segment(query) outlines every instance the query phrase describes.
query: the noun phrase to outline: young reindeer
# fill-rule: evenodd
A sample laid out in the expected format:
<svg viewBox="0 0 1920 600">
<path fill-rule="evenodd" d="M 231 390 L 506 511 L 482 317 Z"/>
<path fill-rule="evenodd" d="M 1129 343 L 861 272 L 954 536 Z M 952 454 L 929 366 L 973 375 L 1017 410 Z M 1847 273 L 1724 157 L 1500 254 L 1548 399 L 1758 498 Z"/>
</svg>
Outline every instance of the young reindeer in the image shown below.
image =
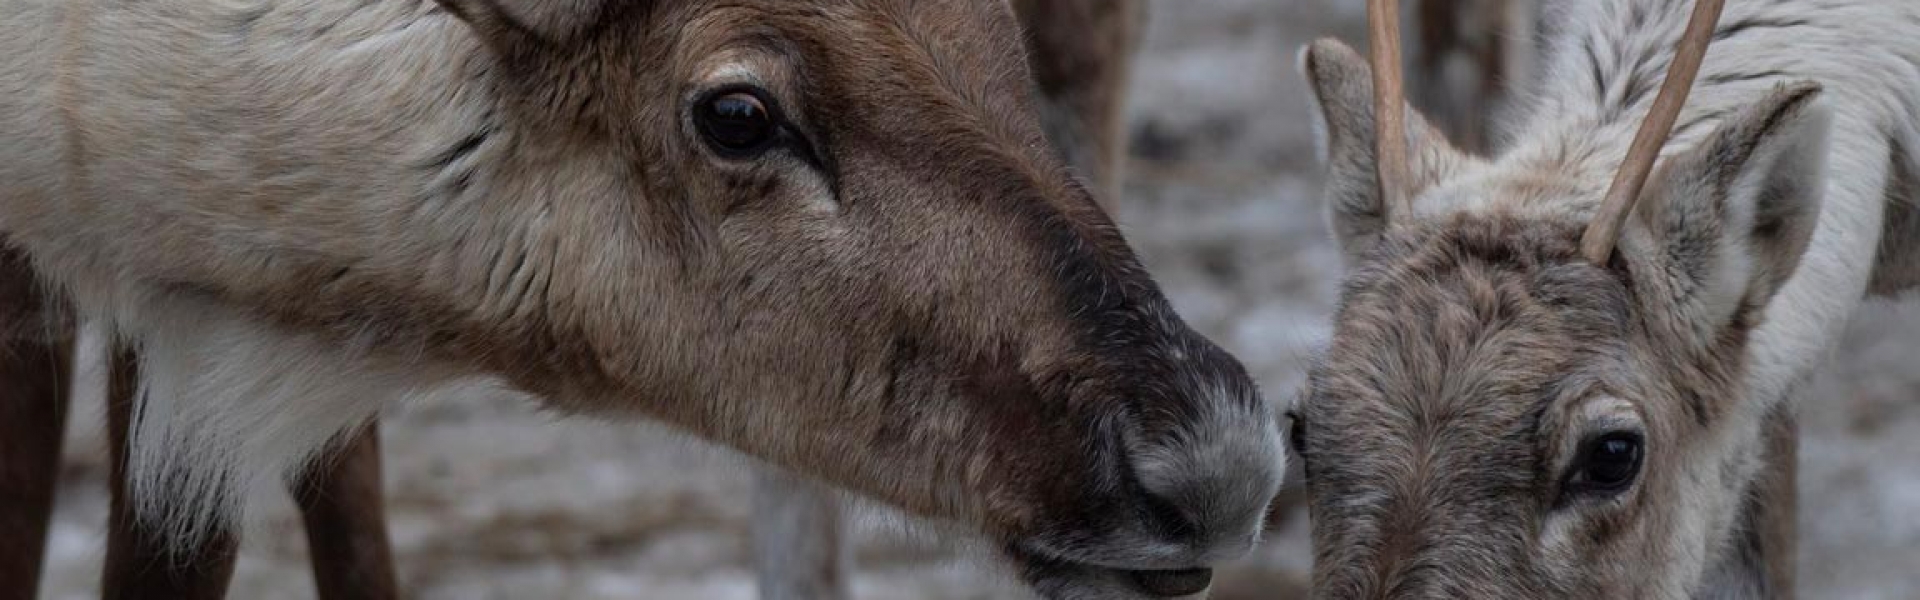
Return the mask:
<svg viewBox="0 0 1920 600">
<path fill-rule="evenodd" d="M 0 230 L 80 316 L 107 322 L 142 358 L 127 459 L 137 512 L 187 544 L 226 527 L 244 488 L 291 469 L 395 395 L 474 375 L 496 376 L 563 411 L 614 418 L 652 418 L 921 515 L 979 530 L 1051 598 L 1165 597 L 1204 590 L 1206 566 L 1249 547 L 1280 476 L 1277 432 L 1241 366 L 1178 320 L 1110 223 L 1046 148 L 1008 5 L 957 0 L 645 1 L 217 4 L 180 0 L 103 4 L 1 0 L 0 67 Z"/>
<path fill-rule="evenodd" d="M 1334 230 L 1351 265 L 1330 344 L 1311 372 L 1309 390 L 1294 411 L 1292 443 L 1304 458 L 1316 556 L 1314 586 L 1320 598 L 1619 598 L 1792 597 L 1792 398 L 1864 295 L 1906 289 L 1920 273 L 1911 261 L 1920 233 L 1912 212 L 1920 115 L 1920 4 L 1866 0 L 1743 2 L 1702 1 L 1691 15 L 1684 0 L 1585 0 L 1548 6 L 1546 20 L 1556 22 L 1544 81 L 1518 124 L 1519 139 L 1492 160 L 1457 152 L 1416 114 L 1393 126 L 1401 111 L 1392 27 L 1376 27 L 1376 70 L 1338 42 L 1316 42 L 1302 57 L 1324 116 Z"/>
</svg>

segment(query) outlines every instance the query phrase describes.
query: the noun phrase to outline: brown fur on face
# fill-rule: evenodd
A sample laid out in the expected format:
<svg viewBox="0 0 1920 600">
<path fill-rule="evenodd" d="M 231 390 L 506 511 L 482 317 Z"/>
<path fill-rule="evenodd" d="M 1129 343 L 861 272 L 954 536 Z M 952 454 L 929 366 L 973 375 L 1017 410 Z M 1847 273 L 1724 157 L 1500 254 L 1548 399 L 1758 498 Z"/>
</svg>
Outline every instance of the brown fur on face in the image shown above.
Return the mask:
<svg viewBox="0 0 1920 600">
<path fill-rule="evenodd" d="M 963 522 L 1022 556 L 1098 569 L 1187 568 L 1245 550 L 1278 478 L 1277 434 L 1241 366 L 1177 318 L 1112 224 L 1048 148 L 1033 102 L 1018 28 L 1006 3 L 953 0 L 550 2 L 451 0 L 425 5 L 293 3 L 262 11 L 171 0 L 144 4 L 35 9 L 20 22 L 61 22 L 0 65 L 0 78 L 55 93 L 4 98 L 5 124 L 56 122 L 59 144 L 38 144 L 39 125 L 5 130 L 0 223 L 88 315 L 111 319 L 151 357 L 192 347 L 201 320 L 236 338 L 299 347 L 308 371 L 383 372 L 411 387 L 463 375 L 496 375 L 568 412 L 655 419 L 928 517 Z M 747 89 L 781 117 L 780 142 L 750 156 L 718 152 L 694 121 L 702 101 Z M 293 406 L 293 397 L 249 401 L 179 396 L 207 411 Z M 222 364 L 184 374 L 259 373 L 271 383 L 282 366 Z"/>
</svg>

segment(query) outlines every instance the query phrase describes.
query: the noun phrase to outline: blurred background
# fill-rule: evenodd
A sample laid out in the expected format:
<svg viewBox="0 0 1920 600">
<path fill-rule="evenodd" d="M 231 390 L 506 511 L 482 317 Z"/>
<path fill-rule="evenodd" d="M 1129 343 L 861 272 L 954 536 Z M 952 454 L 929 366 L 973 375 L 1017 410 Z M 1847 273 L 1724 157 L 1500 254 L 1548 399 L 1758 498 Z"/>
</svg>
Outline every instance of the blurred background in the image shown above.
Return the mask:
<svg viewBox="0 0 1920 600">
<path fill-rule="evenodd" d="M 1317 36 L 1336 35 L 1356 44 L 1364 39 L 1364 3 L 1357 0 L 1149 0 L 1150 14 L 1130 96 L 1130 153 L 1116 217 L 1185 318 L 1245 360 L 1274 404 L 1290 403 L 1299 388 L 1302 361 L 1323 338 L 1341 267 L 1324 228 L 1307 93 L 1292 64 L 1298 47 Z M 421 402 L 389 413 L 384 430 L 388 503 L 401 583 L 417 599 L 755 599 L 749 526 L 755 465 L 657 428 L 552 419 L 507 394 L 478 389 Z M 1862 311 L 1832 365 L 1805 399 L 1801 456 L 1801 596 L 1810 598 L 1920 599 L 1920 305 L 1879 302 Z M 1027 597 L 989 561 L 870 507 L 857 509 L 854 592 L 861 599 L 949 600 Z M 50 600 L 96 598 L 107 511 L 103 417 L 94 366 L 75 406 L 44 595 Z M 253 507 L 232 594 L 235 599 L 306 599 L 314 596 L 299 519 L 284 496 L 276 493 Z M 1214 597 L 1229 600 L 1299 597 L 1310 565 L 1304 513 L 1277 520 L 1268 542 L 1253 556 L 1221 572 Z"/>
</svg>

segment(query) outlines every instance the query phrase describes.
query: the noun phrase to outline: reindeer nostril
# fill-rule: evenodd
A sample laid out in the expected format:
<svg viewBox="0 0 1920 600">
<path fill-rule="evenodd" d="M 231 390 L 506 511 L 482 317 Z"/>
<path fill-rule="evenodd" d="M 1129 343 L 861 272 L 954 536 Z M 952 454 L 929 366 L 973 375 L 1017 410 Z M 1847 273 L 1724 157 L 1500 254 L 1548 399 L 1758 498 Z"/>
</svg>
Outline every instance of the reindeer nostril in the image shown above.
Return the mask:
<svg viewBox="0 0 1920 600">
<path fill-rule="evenodd" d="M 1132 579 L 1142 590 L 1159 597 L 1177 597 L 1194 595 L 1203 592 L 1210 586 L 1213 570 L 1205 568 L 1157 571 L 1137 571 L 1131 572 Z"/>
</svg>

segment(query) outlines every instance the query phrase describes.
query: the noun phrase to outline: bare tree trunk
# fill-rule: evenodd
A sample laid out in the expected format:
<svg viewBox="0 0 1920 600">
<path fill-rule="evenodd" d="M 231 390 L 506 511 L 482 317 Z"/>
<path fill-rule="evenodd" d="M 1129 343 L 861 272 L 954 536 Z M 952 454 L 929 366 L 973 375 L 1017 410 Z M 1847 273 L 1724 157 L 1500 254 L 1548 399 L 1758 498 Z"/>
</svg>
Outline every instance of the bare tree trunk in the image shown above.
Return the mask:
<svg viewBox="0 0 1920 600">
<path fill-rule="evenodd" d="M 56 319 L 25 257 L 0 246 L 0 541 L 0 591 L 0 600 L 33 600 L 37 593 L 56 487 L 62 438 L 69 399 L 73 341 L 72 325 Z"/>
</svg>

